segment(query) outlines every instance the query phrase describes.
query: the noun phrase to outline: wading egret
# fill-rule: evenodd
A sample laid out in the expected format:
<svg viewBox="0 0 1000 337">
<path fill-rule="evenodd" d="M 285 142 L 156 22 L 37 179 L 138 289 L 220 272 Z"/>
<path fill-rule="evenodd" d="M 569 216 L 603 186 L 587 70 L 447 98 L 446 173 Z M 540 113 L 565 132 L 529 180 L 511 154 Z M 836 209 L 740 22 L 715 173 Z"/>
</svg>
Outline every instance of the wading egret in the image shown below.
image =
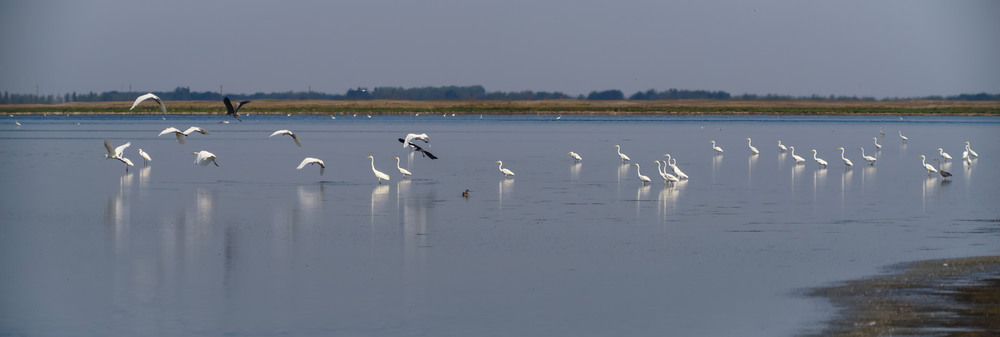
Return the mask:
<svg viewBox="0 0 1000 337">
<path fill-rule="evenodd" d="M 938 148 L 939 154 L 945 161 L 953 159 L 951 155 L 945 152 L 944 152 L 942 148 Z"/>
<path fill-rule="evenodd" d="M 206 166 L 211 163 L 218 167 L 220 165 L 216 161 L 216 155 L 210 152 L 202 150 L 198 152 L 192 152 L 192 154 L 196 155 L 196 160 L 195 158 L 194 164 L 198 165 L 199 164 L 202 166 Z"/>
<path fill-rule="evenodd" d="M 937 158 L 932 159 L 937 162 L 938 162 L 938 171 L 942 178 L 945 179 L 953 175 L 950 172 L 946 171 L 942 168 L 942 164 L 941 159 Z"/>
<path fill-rule="evenodd" d="M 374 174 L 377 178 L 379 183 L 380 185 L 382 180 L 390 181 L 390 176 L 374 168 L 374 160 L 373 156 L 370 155 L 365 157 L 371 160 L 371 168 Z"/>
<path fill-rule="evenodd" d="M 630 158 L 626 155 L 622 153 L 621 153 L 619 145 L 615 145 L 618 154 L 623 164 L 626 161 L 630 161 Z"/>
<path fill-rule="evenodd" d="M 803 157 L 796 155 L 795 154 L 795 150 L 794 146 L 788 146 L 789 150 L 790 148 L 791 155 L 795 162 L 795 164 L 800 164 L 805 162 L 805 160 Z"/>
<path fill-rule="evenodd" d="M 306 157 L 297 167 L 298 170 L 300 170 L 307 165 L 311 164 L 315 164 L 320 166 L 320 173 L 322 176 L 325 170 L 325 163 L 321 160 L 316 158 L 310 157 Z"/>
<path fill-rule="evenodd" d="M 407 147 L 407 145 L 411 143 L 414 139 L 422 140 L 425 144 L 429 142 L 429 138 L 427 134 L 426 133 L 418 134 L 410 133 L 405 136 L 405 138 L 403 144 L 403 148 Z"/>
<path fill-rule="evenodd" d="M 249 100 L 240 101 L 234 106 L 228 97 L 224 97 L 223 101 L 226 107 L 227 111 L 227 115 L 231 116 L 241 122 L 243 121 L 239 118 L 238 109 L 245 104 L 250 103 Z"/>
<path fill-rule="evenodd" d="M 567 153 L 576 161 L 581 161 L 582 159 L 582 157 L 576 153 L 571 151 Z"/>
<path fill-rule="evenodd" d="M 866 155 L 865 154 L 863 147 L 858 147 L 859 150 L 861 150 L 861 152 L 863 159 L 867 161 L 870 166 L 873 166 L 877 159 L 875 157 Z"/>
<path fill-rule="evenodd" d="M 904 136 L 901 134 L 901 130 L 898 130 L 899 136 L 901 140 L 905 143 L 908 141 L 908 137 Z"/>
<path fill-rule="evenodd" d="M 108 139 L 105 138 L 104 145 L 108 153 L 104 155 L 106 159 L 116 159 L 120 161 L 125 164 L 126 172 L 128 171 L 128 166 L 135 166 L 129 159 L 125 158 L 123 153 L 126 148 L 130 146 L 130 142 L 127 143 L 114 148 L 113 148 Z"/>
<path fill-rule="evenodd" d="M 295 135 L 292 131 L 285 129 L 281 130 L 278 130 L 272 133 L 269 137 L 269 138 L 274 136 L 277 135 L 287 135 L 291 137 L 297 146 L 301 147 L 302 146 L 300 141 L 296 134 Z"/>
<path fill-rule="evenodd" d="M 398 157 L 393 157 L 396 161 L 398 171 L 400 172 L 404 179 L 412 174 L 411 172 L 405 169 L 400 167 L 400 158 Z"/>
<path fill-rule="evenodd" d="M 151 93 L 147 93 L 138 97 L 134 102 L 130 110 L 132 110 L 144 100 L 151 99 L 158 103 L 163 113 L 166 114 L 167 112 L 166 108 L 164 104 L 160 99 L 160 98 L 155 95 Z"/>
<path fill-rule="evenodd" d="M 649 177 L 641 174 L 641 168 L 638 163 L 633 163 L 630 165 L 638 167 L 637 168 L 637 175 L 643 186 L 648 182 L 652 181 Z"/>
<path fill-rule="evenodd" d="M 931 165 L 925 162 L 926 158 L 926 157 L 922 154 L 918 156 L 921 157 L 922 161 L 922 165 L 927 171 L 929 176 L 932 173 L 938 172 L 938 170 Z"/>
<path fill-rule="evenodd" d="M 680 179 L 687 179 L 690 177 L 683 172 L 682 172 L 676 164 L 676 159 L 673 159 L 670 154 L 664 154 L 663 156 L 669 157 L 668 158 L 667 163 L 672 169 L 675 175 Z"/>
<path fill-rule="evenodd" d="M 505 179 L 511 176 L 512 176 L 516 175 L 511 170 L 503 168 L 502 165 L 503 165 L 502 161 L 497 161 L 495 162 L 499 164 L 498 168 L 500 172 L 504 175 Z"/>
<path fill-rule="evenodd" d="M 851 161 L 844 156 L 845 150 L 843 147 L 838 147 L 837 149 L 841 150 L 842 154 L 841 155 L 842 160 L 846 166 L 850 167 L 854 165 L 853 164 L 852 161 Z"/>
<path fill-rule="evenodd" d="M 206 135 L 211 134 L 207 130 L 194 126 L 192 126 L 184 131 L 180 131 L 179 129 L 173 127 L 169 127 L 162 130 L 158 135 L 159 136 L 170 133 L 174 133 L 176 137 L 179 144 L 185 144 L 185 137 L 192 133 L 197 132 Z"/>
<path fill-rule="evenodd" d="M 678 177 L 666 172 L 667 161 L 651 161 L 657 164 L 658 173 L 659 173 L 665 184 L 670 183 L 678 182 L 679 181 Z M 663 164 L 661 169 L 661 163 Z"/>
<path fill-rule="evenodd" d="M 745 139 L 748 141 L 748 146 L 752 154 L 759 154 L 759 152 L 757 148 L 751 145 L 752 141 L 749 137 Z"/>
<path fill-rule="evenodd" d="M 878 151 L 883 147 L 877 141 L 877 137 L 873 137 L 874 143 L 877 151 Z"/>
<path fill-rule="evenodd" d="M 779 139 L 777 142 L 778 143 L 778 147 L 781 152 L 783 152 L 787 151 L 787 147 L 784 145 L 782 143 Z"/>
<path fill-rule="evenodd" d="M 431 159 L 438 159 L 438 158 L 429 152 L 426 151 L 417 145 L 412 143 L 408 143 L 402 138 L 398 138 L 399 141 L 409 145 L 409 146 L 413 151 L 421 153 L 422 155 Z"/>
<path fill-rule="evenodd" d="M 151 162 L 151 157 L 145 152 L 140 148 L 138 151 L 139 155 L 143 158 L 144 162 L 144 166 L 148 165 L 149 162 Z"/>
<path fill-rule="evenodd" d="M 969 141 L 966 141 L 966 148 L 968 151 L 970 156 L 978 158 L 978 153 L 971 149 L 971 145 Z"/>
<path fill-rule="evenodd" d="M 827 161 L 817 157 L 817 150 L 813 149 L 810 151 L 813 152 L 813 158 L 817 163 L 819 165 L 825 168 L 828 164 Z"/>
<path fill-rule="evenodd" d="M 717 141 L 713 140 L 709 142 L 713 143 L 712 144 L 712 147 L 714 151 L 719 154 L 723 153 L 723 149 L 721 147 L 717 146 L 716 147 L 716 142 Z"/>
</svg>

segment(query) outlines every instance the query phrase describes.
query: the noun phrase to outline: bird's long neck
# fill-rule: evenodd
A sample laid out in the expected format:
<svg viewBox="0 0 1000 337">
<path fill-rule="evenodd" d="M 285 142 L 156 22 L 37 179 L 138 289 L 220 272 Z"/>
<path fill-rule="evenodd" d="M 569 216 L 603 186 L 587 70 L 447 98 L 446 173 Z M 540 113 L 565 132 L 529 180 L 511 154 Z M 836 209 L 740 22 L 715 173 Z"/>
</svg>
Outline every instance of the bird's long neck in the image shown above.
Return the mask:
<svg viewBox="0 0 1000 337">
<path fill-rule="evenodd" d="M 861 152 L 863 157 L 865 157 L 865 153 L 863 148 L 860 148 Z"/>
<path fill-rule="evenodd" d="M 397 167 L 399 170 L 400 166 L 400 160 L 397 156 L 396 160 L 397 162 Z"/>
<path fill-rule="evenodd" d="M 790 147 L 789 149 L 790 149 L 792 156 L 795 156 L 794 150 L 795 151 L 794 147 Z"/>
<path fill-rule="evenodd" d="M 636 163 L 637 171 L 637 175 L 640 176 L 641 176 L 641 169 L 639 165 L 637 164 Z"/>
<path fill-rule="evenodd" d="M 502 167 L 502 162 L 500 162 L 498 166 L 498 169 L 502 171 L 503 170 Z"/>
<path fill-rule="evenodd" d="M 374 164 L 374 159 L 373 157 L 369 158 L 371 159 L 371 167 L 373 171 L 375 171 Z"/>
<path fill-rule="evenodd" d="M 845 149 L 842 148 L 841 151 L 842 149 L 842 159 L 846 159 L 845 154 L 844 156 L 845 152 Z"/>
</svg>

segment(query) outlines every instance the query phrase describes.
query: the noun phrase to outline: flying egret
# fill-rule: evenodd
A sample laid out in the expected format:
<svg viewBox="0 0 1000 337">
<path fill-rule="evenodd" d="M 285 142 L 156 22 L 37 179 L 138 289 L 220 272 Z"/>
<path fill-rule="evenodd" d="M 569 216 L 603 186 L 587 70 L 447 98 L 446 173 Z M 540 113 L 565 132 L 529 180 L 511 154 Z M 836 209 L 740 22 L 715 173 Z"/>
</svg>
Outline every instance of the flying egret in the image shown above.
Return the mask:
<svg viewBox="0 0 1000 337">
<path fill-rule="evenodd" d="M 641 168 L 638 163 L 633 163 L 630 165 L 638 167 L 637 168 L 637 174 L 639 179 L 642 183 L 644 187 L 646 183 L 651 181 L 651 179 L 647 176 L 641 174 Z"/>
<path fill-rule="evenodd" d="M 621 153 L 619 145 L 615 145 L 616 148 L 619 156 L 623 164 L 626 161 L 630 161 L 630 158 L 626 155 L 622 153 Z"/>
<path fill-rule="evenodd" d="M 390 180 L 390 176 L 374 168 L 374 160 L 373 156 L 370 155 L 365 157 L 366 158 L 371 159 L 371 167 L 374 174 L 377 178 L 378 179 L 378 183 L 381 184 L 381 181 L 384 180 L 388 181 Z"/>
<path fill-rule="evenodd" d="M 877 159 L 875 157 L 866 155 L 865 154 L 863 147 L 858 147 L 859 150 L 861 150 L 861 152 L 863 159 L 867 161 L 870 166 L 873 166 Z"/>
<path fill-rule="evenodd" d="M 402 138 L 398 138 L 399 141 L 409 145 L 409 146 L 413 151 L 421 153 L 422 155 L 431 159 L 438 159 L 438 158 L 429 152 L 425 151 L 424 149 L 417 145 L 412 143 L 408 143 Z"/>
<path fill-rule="evenodd" d="M 787 147 L 784 145 L 782 143 L 779 139 L 777 142 L 778 143 L 778 147 L 781 152 L 783 152 L 787 151 Z"/>
<path fill-rule="evenodd" d="M 921 157 L 922 161 L 922 165 L 927 171 L 929 176 L 932 173 L 938 172 L 938 170 L 931 165 L 926 163 L 925 161 L 926 159 L 925 155 L 920 154 L 919 157 Z"/>
<path fill-rule="evenodd" d="M 320 173 L 322 176 L 325 170 L 325 163 L 321 160 L 316 158 L 310 157 L 306 157 L 297 167 L 298 170 L 300 170 L 307 165 L 314 164 L 315 164 L 320 166 Z"/>
<path fill-rule="evenodd" d="M 719 154 L 723 153 L 723 149 L 721 147 L 717 146 L 716 147 L 716 142 L 717 141 L 713 140 L 711 141 L 713 150 L 716 151 L 717 154 Z"/>
<path fill-rule="evenodd" d="M 971 149 L 971 145 L 969 141 L 966 141 L 966 148 L 968 151 L 970 156 L 972 157 L 979 158 L 978 153 Z"/>
<path fill-rule="evenodd" d="M 151 99 L 158 103 L 163 113 L 166 114 L 167 112 L 165 105 L 158 96 L 151 93 L 147 93 L 138 97 L 134 102 L 130 110 L 132 110 L 143 101 L 147 99 Z"/>
<path fill-rule="evenodd" d="M 795 150 L 794 146 L 788 146 L 789 150 L 790 149 L 793 160 L 794 158 L 795 164 L 800 164 L 805 162 L 805 160 L 803 157 L 796 155 L 795 154 Z"/>
<path fill-rule="evenodd" d="M 759 152 L 757 148 L 751 145 L 752 141 L 749 137 L 745 139 L 748 141 L 748 146 L 752 154 L 759 154 Z"/>
<path fill-rule="evenodd" d="M 674 183 L 680 180 L 675 176 L 666 172 L 666 167 L 667 165 L 665 161 L 651 161 L 657 164 L 658 173 L 659 173 L 665 184 Z M 662 168 L 661 167 L 661 162 L 663 163 Z"/>
<path fill-rule="evenodd" d="M 942 148 L 938 148 L 939 154 L 945 161 L 953 159 L 951 155 L 945 152 L 944 152 Z"/>
<path fill-rule="evenodd" d="M 421 140 L 425 143 L 429 143 L 429 138 L 427 134 L 426 133 L 418 134 L 410 133 L 405 136 L 405 138 L 403 142 L 403 148 L 405 148 L 410 144 L 412 140 L 416 139 Z"/>
<path fill-rule="evenodd" d="M 503 168 L 502 165 L 503 165 L 502 161 L 497 161 L 495 162 L 499 164 L 498 168 L 500 172 L 504 175 L 505 179 L 511 176 L 512 176 L 516 175 L 511 170 Z"/>
<path fill-rule="evenodd" d="M 576 153 L 571 151 L 567 153 L 576 161 L 581 161 L 582 159 L 582 157 Z"/>
<path fill-rule="evenodd" d="M 206 135 L 211 134 L 207 130 L 194 126 L 192 126 L 184 131 L 180 131 L 179 129 L 173 127 L 169 127 L 162 130 L 158 135 L 159 136 L 170 133 L 174 133 L 176 137 L 179 144 L 185 144 L 185 137 L 192 133 L 197 132 Z"/>
<path fill-rule="evenodd" d="M 220 165 L 216 161 L 216 155 L 210 152 L 202 150 L 197 152 L 190 152 L 196 156 L 196 160 L 195 158 L 194 164 L 198 165 L 199 164 L 202 166 L 206 166 L 211 163 L 218 167 Z"/>
<path fill-rule="evenodd" d="M 299 139 L 296 134 L 289 130 L 285 129 L 281 130 L 278 130 L 273 132 L 269 137 L 269 138 L 274 136 L 277 135 L 286 135 L 290 136 L 298 147 L 301 147 L 302 145 Z"/>
<path fill-rule="evenodd" d="M 400 172 L 404 179 L 411 175 L 413 174 L 409 171 L 405 169 L 400 167 L 400 159 L 401 158 L 397 157 L 392 158 L 396 160 L 396 162 L 398 171 Z"/>
<path fill-rule="evenodd" d="M 873 138 L 877 152 L 878 151 L 883 147 L 877 141 L 877 137 L 873 137 Z"/>
<path fill-rule="evenodd" d="M 946 171 L 942 168 L 942 163 L 940 159 L 938 158 L 934 158 L 933 160 L 939 163 L 937 168 L 939 173 L 942 177 L 944 180 L 953 175 L 950 172 Z"/>
<path fill-rule="evenodd" d="M 810 150 L 813 152 L 813 158 L 817 163 L 818 164 L 825 168 L 829 164 L 824 160 L 822 159 L 817 157 L 817 150 L 814 149 Z"/>
<path fill-rule="evenodd" d="M 243 121 L 239 118 L 238 109 L 245 104 L 250 103 L 250 101 L 246 100 L 238 102 L 235 106 L 233 105 L 228 97 L 224 97 L 223 101 L 226 107 L 227 111 L 227 115 L 231 116 L 241 122 Z"/>
<path fill-rule="evenodd" d="M 123 153 L 126 148 L 130 146 L 131 142 L 127 142 L 127 143 L 114 148 L 111 145 L 108 139 L 105 139 L 104 144 L 105 147 L 108 152 L 105 156 L 106 159 L 116 159 L 120 161 L 125 164 L 126 172 L 128 171 L 128 166 L 135 166 L 129 159 L 125 158 Z"/>
<path fill-rule="evenodd" d="M 899 136 L 904 143 L 906 143 L 908 141 L 908 137 L 904 136 L 901 134 L 901 130 L 898 130 Z"/>
<path fill-rule="evenodd" d="M 853 166 L 853 162 L 848 159 L 844 156 L 845 150 L 843 147 L 839 147 L 836 149 L 840 149 L 842 153 L 841 156 L 842 160 L 847 167 L 851 167 Z"/>
<path fill-rule="evenodd" d="M 144 166 L 148 165 L 148 163 L 152 160 L 150 156 L 140 148 L 138 151 L 139 155 L 143 158 L 144 162 Z"/>
</svg>

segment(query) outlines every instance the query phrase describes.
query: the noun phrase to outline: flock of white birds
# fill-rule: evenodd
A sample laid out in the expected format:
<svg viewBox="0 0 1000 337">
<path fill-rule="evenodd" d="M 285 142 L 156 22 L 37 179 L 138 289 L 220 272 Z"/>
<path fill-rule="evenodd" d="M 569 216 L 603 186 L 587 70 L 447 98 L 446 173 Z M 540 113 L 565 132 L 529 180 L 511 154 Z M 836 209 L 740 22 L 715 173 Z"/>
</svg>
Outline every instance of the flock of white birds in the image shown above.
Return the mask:
<svg viewBox="0 0 1000 337">
<path fill-rule="evenodd" d="M 665 184 L 670 185 L 690 178 L 677 165 L 677 161 L 669 154 L 663 154 L 668 159 L 650 161 L 657 164 L 657 172 Z M 937 167 L 926 162 L 926 156 L 921 154 L 921 165 L 929 174 L 937 173 L 946 180 L 952 174 L 942 169 L 941 162 L 954 159 L 951 155 L 938 148 L 939 158 L 934 158 L 938 163 Z M 106 139 L 104 144 L 107 151 L 106 158 L 118 160 L 125 164 L 126 171 L 135 164 L 125 156 L 123 151 L 132 144 L 128 143 L 115 147 Z M 429 143 L 429 135 L 411 133 L 400 139 L 404 148 L 409 147 L 414 151 L 420 152 L 425 156 L 436 160 L 435 156 L 425 151 L 412 141 L 417 140 Z M 208 130 L 193 126 L 183 131 L 173 127 L 163 129 L 158 136 L 173 133 L 180 144 L 185 144 L 185 138 L 195 132 L 208 135 Z M 219 166 L 213 153 L 203 150 L 191 153 L 196 156 L 195 164 L 205 166 L 212 164 Z M 779 139 L 776 146 L 780 152 L 790 152 L 795 165 L 804 164 L 806 159 L 795 154 L 795 146 L 785 146 Z M 241 101 L 234 106 L 227 97 L 223 99 L 228 115 L 241 121 L 238 112 L 239 108 L 250 101 Z M 970 142 L 966 140 L 962 158 L 966 165 L 971 165 L 973 160 L 979 156 L 971 147 Z M 306 156 L 296 168 L 301 169 L 308 165 L 314 164 L 320 166 L 320 175 L 324 173 L 325 163 L 320 159 Z M 389 181 L 392 177 L 376 168 L 374 156 L 366 156 L 370 161 L 372 170 L 380 185 L 383 180 Z M 132 110 L 144 100 L 150 99 L 158 103 L 165 114 L 166 108 L 162 101 L 151 92 L 137 98 L 132 106 Z M 275 130 L 269 137 L 284 135 L 290 136 L 298 147 L 303 146 L 299 138 L 291 129 Z M 820 169 L 825 169 L 829 164 L 826 160 L 819 158 L 817 149 L 811 149 L 813 159 Z M 497 160 L 498 168 L 505 180 L 516 175 L 512 170 L 503 167 L 503 161 Z M 858 147 L 862 159 L 870 166 L 875 166 L 877 158 L 866 154 L 863 147 Z M 636 167 L 637 176 L 643 185 L 652 181 L 650 177 L 642 174 L 639 163 L 630 163 Z M 404 180 L 413 174 L 400 166 L 400 159 L 394 156 L 396 167 Z M 845 166 L 851 167 L 855 164 L 846 157 L 845 147 L 838 147 L 841 159 Z M 614 145 L 622 163 L 631 162 L 631 158 L 622 152 L 620 145 Z M 760 151 L 752 145 L 752 139 L 747 137 L 747 144 L 750 156 L 759 155 Z M 725 152 L 713 139 L 710 146 L 717 156 Z M 148 153 L 138 148 L 139 154 L 146 165 L 152 160 Z M 578 162 L 583 160 L 578 153 L 569 151 L 570 158 Z M 880 151 L 882 147 L 878 142 L 878 137 L 873 137 L 876 151 Z M 910 139 L 897 130 L 901 141 L 905 143 Z M 880 129 L 880 135 L 885 136 L 884 131 Z M 667 171 L 668 166 L 673 173 Z"/>
</svg>

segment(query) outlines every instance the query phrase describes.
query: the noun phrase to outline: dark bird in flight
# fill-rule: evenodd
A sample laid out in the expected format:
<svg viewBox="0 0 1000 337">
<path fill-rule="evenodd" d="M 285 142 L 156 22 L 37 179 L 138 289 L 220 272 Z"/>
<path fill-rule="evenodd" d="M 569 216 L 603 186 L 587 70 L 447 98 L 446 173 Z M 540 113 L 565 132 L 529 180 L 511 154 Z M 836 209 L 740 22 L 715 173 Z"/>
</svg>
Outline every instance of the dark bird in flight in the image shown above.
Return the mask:
<svg viewBox="0 0 1000 337">
<path fill-rule="evenodd" d="M 411 149 L 416 152 L 420 152 L 422 155 L 431 159 L 438 159 L 438 158 L 429 152 L 425 151 L 424 149 L 417 145 L 412 143 L 406 143 L 406 141 L 402 138 L 398 138 L 398 141 L 405 144 L 405 145 L 409 145 Z"/>
<path fill-rule="evenodd" d="M 249 100 L 241 101 L 234 106 L 233 105 L 228 97 L 224 97 L 224 103 L 227 109 L 227 114 L 235 118 L 239 121 L 242 122 L 242 121 L 239 117 L 238 111 L 242 105 L 246 104 L 251 102 Z"/>
</svg>

